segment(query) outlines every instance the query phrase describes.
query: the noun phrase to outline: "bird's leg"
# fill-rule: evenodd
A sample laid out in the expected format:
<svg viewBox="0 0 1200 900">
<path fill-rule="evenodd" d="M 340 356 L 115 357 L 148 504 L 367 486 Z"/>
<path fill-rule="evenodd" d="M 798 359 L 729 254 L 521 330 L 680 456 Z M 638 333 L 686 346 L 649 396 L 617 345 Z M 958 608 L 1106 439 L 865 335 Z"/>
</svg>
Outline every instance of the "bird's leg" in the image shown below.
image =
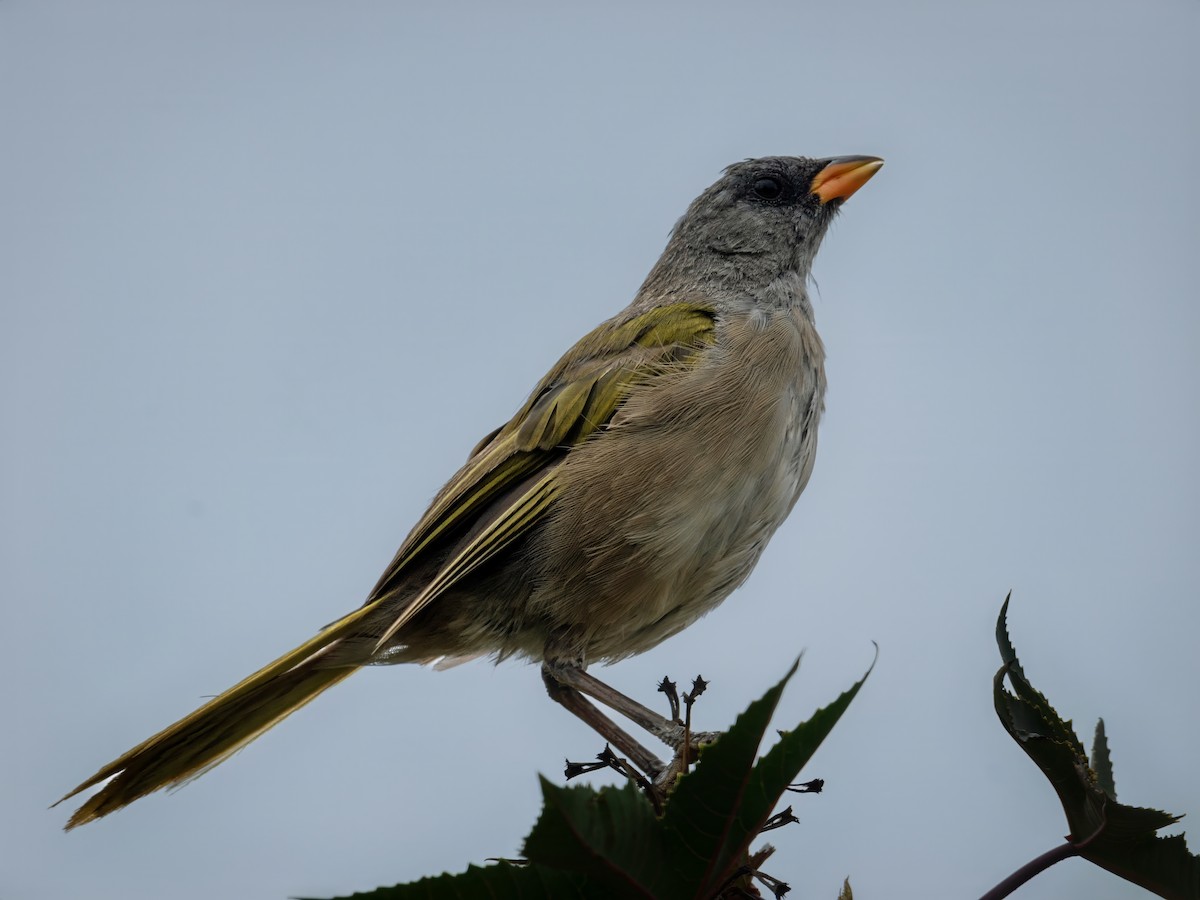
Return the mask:
<svg viewBox="0 0 1200 900">
<path fill-rule="evenodd" d="M 718 733 L 701 732 L 688 735 L 689 729 L 681 722 L 668 719 L 614 689 L 588 673 L 577 663 L 565 660 L 547 660 L 543 665 L 543 675 L 548 684 L 552 680 L 562 686 L 573 688 L 625 717 L 673 749 L 677 749 L 686 741 L 693 744 L 705 743 L 717 739 Z M 613 744 L 621 748 L 614 739 Z"/>
<path fill-rule="evenodd" d="M 543 679 L 550 697 L 576 716 L 612 745 L 651 779 L 655 779 L 667 766 L 595 707 L 577 688 L 559 677 L 562 666 L 546 662 L 542 668 Z"/>
</svg>

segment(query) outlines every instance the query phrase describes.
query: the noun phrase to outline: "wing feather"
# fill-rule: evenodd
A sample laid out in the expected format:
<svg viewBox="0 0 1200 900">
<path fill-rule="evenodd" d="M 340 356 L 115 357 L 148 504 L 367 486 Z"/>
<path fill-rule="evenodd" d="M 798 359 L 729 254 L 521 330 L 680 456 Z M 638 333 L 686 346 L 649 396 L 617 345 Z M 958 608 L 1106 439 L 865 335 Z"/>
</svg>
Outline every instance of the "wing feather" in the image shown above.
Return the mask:
<svg viewBox="0 0 1200 900">
<path fill-rule="evenodd" d="M 546 376 L 512 419 L 481 442 L 463 467 L 442 490 L 404 542 L 364 605 L 375 609 L 405 587 L 405 577 L 415 564 L 432 554 L 452 550 L 429 582 L 397 613 L 375 645 L 378 651 L 406 623 L 440 594 L 530 530 L 552 506 L 560 487 L 556 480 L 557 469 L 570 450 L 604 428 L 632 389 L 670 367 L 685 364 L 715 341 L 715 311 L 700 305 L 677 303 L 604 323 L 577 343 Z"/>
</svg>

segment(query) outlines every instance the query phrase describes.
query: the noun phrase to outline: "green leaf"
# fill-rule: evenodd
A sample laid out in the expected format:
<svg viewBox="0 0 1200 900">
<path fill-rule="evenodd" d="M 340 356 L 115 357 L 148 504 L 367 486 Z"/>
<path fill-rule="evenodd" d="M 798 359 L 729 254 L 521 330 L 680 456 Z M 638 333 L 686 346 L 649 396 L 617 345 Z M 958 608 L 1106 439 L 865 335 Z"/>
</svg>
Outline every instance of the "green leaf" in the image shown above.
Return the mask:
<svg viewBox="0 0 1200 900">
<path fill-rule="evenodd" d="M 750 787 L 741 811 L 743 819 L 752 819 L 756 832 L 768 818 L 783 792 L 798 776 L 858 693 L 874 666 L 874 661 L 866 674 L 831 703 L 819 709 L 807 720 L 789 731 L 781 732 L 781 739 L 757 764 L 753 773 Z"/>
<path fill-rule="evenodd" d="M 586 885 L 584 878 L 534 865 L 519 865 L 504 862 L 485 867 L 470 865 L 465 872 L 425 878 L 409 884 L 402 884 L 338 897 L 331 900 L 560 900 L 601 900 L 608 895 Z"/>
<path fill-rule="evenodd" d="M 707 897 L 722 887 L 746 858 L 750 843 L 757 837 L 789 783 L 793 782 L 859 690 L 866 676 L 826 707 L 817 710 L 809 720 L 782 734 L 779 742 L 754 765 L 756 753 L 787 682 L 797 670 L 798 660 L 781 681 L 739 716 L 733 727 L 712 745 L 702 749 L 696 770 L 680 780 L 662 817 L 679 878 L 697 886 L 691 897 Z"/>
<path fill-rule="evenodd" d="M 1109 871 L 1162 897 L 1172 900 L 1193 900 L 1200 897 L 1200 858 L 1188 852 L 1185 837 L 1181 834 L 1165 837 L 1155 837 L 1148 840 L 1129 840 L 1120 844 L 1111 841 L 1097 852 L 1090 847 L 1081 853 L 1084 858 Z"/>
<path fill-rule="evenodd" d="M 1080 856 L 1165 898 L 1200 899 L 1200 857 L 1188 853 L 1183 836 L 1159 838 L 1155 832 L 1179 821 L 1179 817 L 1159 810 L 1118 804 L 1103 723 L 1098 726 L 1091 764 L 1069 721 L 1063 721 L 1043 694 L 1036 690 L 1026 678 L 1008 634 L 1006 620 L 1008 602 L 1006 598 L 997 623 L 997 640 L 1004 664 L 994 679 L 994 705 L 1003 727 L 1045 775 L 1059 796 L 1071 833 L 1068 839 Z M 1006 676 L 1014 692 L 1010 693 L 1003 687 Z"/>
<path fill-rule="evenodd" d="M 558 870 L 586 876 L 588 881 L 606 889 L 609 896 L 654 898 L 673 896 L 667 889 L 674 882 L 666 865 L 662 827 L 646 797 L 630 782 L 619 788 L 606 788 L 596 791 L 587 786 L 559 787 L 542 778 L 543 810 L 524 845 L 524 853 L 533 862 Z"/>
<path fill-rule="evenodd" d="M 542 778 L 543 809 L 523 847 L 529 865 L 501 864 L 438 877 L 352 895 L 355 900 L 506 900 L 645 898 L 649 900 L 710 900 L 725 891 L 752 890 L 748 876 L 738 874 L 739 867 L 757 868 L 771 853 L 769 846 L 750 856 L 749 848 L 782 795 L 854 697 L 866 677 L 792 731 L 782 733 L 781 740 L 755 764 L 758 749 L 786 683 L 797 669 L 798 660 L 782 680 L 740 715 L 734 725 L 717 742 L 702 749 L 695 770 L 679 780 L 660 819 L 642 792 L 630 783 L 617 788 L 559 787 Z"/>
<path fill-rule="evenodd" d="M 1091 768 L 1095 775 L 1098 785 L 1111 800 L 1116 800 L 1115 782 L 1103 719 L 1097 721 L 1093 739 L 1091 762 Z"/>
<path fill-rule="evenodd" d="M 1080 757 L 1085 757 L 1083 746 L 1074 732 L 1070 721 L 1063 721 L 1054 710 L 1048 700 L 1027 681 L 1007 632 L 1006 617 L 1011 592 L 1004 602 L 997 624 L 997 640 L 1000 647 L 1001 656 L 1014 689 L 1023 702 L 1011 711 L 1017 720 L 1017 725 L 1032 734 L 1066 744 L 1072 753 Z"/>
<path fill-rule="evenodd" d="M 761 827 L 741 820 L 740 810 L 750 783 L 757 751 L 785 686 L 798 668 L 798 659 L 781 680 L 747 708 L 715 743 L 702 748 L 696 768 L 678 781 L 664 812 L 663 822 L 679 882 L 694 886 L 684 897 L 709 897 L 723 886 L 743 860 L 749 843 Z"/>
</svg>

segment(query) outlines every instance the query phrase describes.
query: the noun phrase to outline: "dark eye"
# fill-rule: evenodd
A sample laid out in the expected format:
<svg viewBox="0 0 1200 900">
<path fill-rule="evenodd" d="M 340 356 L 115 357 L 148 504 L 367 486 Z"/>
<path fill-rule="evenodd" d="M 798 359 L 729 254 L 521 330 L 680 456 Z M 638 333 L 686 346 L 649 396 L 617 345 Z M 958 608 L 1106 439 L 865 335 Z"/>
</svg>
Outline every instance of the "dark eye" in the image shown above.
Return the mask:
<svg viewBox="0 0 1200 900">
<path fill-rule="evenodd" d="M 777 178 L 773 176 L 764 176 L 759 178 L 754 182 L 752 190 L 756 197 L 765 200 L 775 200 L 782 196 L 784 190 L 782 182 Z"/>
</svg>

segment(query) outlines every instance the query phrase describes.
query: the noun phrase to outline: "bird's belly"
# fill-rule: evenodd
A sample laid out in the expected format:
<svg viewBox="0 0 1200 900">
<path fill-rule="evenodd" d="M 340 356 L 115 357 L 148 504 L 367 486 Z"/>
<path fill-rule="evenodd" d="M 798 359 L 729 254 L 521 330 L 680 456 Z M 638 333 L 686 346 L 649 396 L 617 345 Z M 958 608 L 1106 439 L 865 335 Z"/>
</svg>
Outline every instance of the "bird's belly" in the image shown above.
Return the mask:
<svg viewBox="0 0 1200 900">
<path fill-rule="evenodd" d="M 680 528 L 657 531 L 659 538 L 644 536 L 645 560 L 642 577 L 653 593 L 644 597 L 623 629 L 622 646 L 605 647 L 604 657 L 642 652 L 674 634 L 714 608 L 749 577 L 772 535 L 787 517 L 809 476 L 815 451 L 816 429 L 800 428 L 801 418 L 787 413 L 777 432 L 762 442 L 763 467 L 710 482 L 712 490 L 685 508 L 675 509 L 672 519 L 681 523 Z"/>
<path fill-rule="evenodd" d="M 707 613 L 746 579 L 775 530 L 788 515 L 811 472 L 823 392 L 823 375 L 818 366 L 806 371 L 798 368 L 772 384 L 759 380 L 745 386 L 746 397 L 719 397 L 691 416 L 678 416 L 665 427 L 648 422 L 615 429 L 571 462 L 578 464 L 564 480 L 577 494 L 563 507 L 587 513 L 552 518 L 545 532 L 545 558 L 559 563 L 552 571 L 541 571 L 528 611 L 549 626 L 559 640 L 588 660 L 613 660 L 645 651 Z M 670 441 L 689 442 L 703 452 L 684 452 Z"/>
</svg>

